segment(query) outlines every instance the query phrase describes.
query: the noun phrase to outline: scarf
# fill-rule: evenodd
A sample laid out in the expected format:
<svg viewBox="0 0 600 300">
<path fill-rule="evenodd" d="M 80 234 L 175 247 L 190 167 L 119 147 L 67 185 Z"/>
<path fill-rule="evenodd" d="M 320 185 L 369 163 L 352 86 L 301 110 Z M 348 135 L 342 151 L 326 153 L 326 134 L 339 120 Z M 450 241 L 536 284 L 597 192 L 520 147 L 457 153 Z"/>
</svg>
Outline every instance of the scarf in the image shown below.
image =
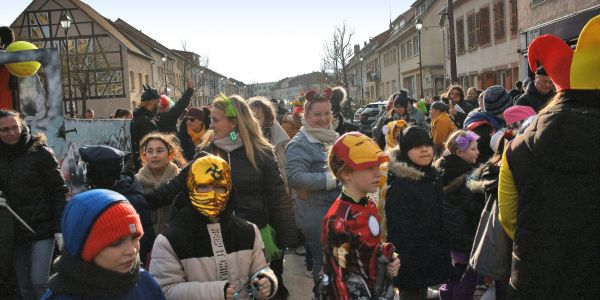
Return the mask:
<svg viewBox="0 0 600 300">
<path fill-rule="evenodd" d="M 150 193 L 162 183 L 166 183 L 173 178 L 179 173 L 179 169 L 175 163 L 169 162 L 164 171 L 161 178 L 158 182 L 155 179 L 154 175 L 151 170 L 147 167 L 142 167 L 135 176 L 137 181 L 141 183 L 144 193 Z"/>
<path fill-rule="evenodd" d="M 338 139 L 339 135 L 333 128 L 332 124 L 330 124 L 329 128 L 314 128 L 309 125 L 306 121 L 303 121 L 303 127 L 299 130 L 315 138 L 321 143 L 325 145 L 331 145 Z"/>
<path fill-rule="evenodd" d="M 87 263 L 77 258 L 70 256 L 63 252 L 54 264 L 57 273 L 49 279 L 49 287 L 53 294 L 58 295 L 63 295 L 65 294 L 78 296 L 84 298 L 109 297 L 113 297 L 121 295 L 125 293 L 134 286 L 138 279 L 140 267 L 139 256 L 132 269 L 129 273 L 124 274 L 104 269 L 93 264 Z"/>
<path fill-rule="evenodd" d="M 203 140 L 203 138 L 206 132 L 207 131 L 203 128 L 201 131 L 197 132 L 194 131 L 188 127 L 187 130 L 188 135 L 190 136 L 194 145 L 199 145 Z"/>
<path fill-rule="evenodd" d="M 231 140 L 229 136 L 227 137 L 219 140 L 215 140 L 213 141 L 216 147 L 228 153 L 230 153 L 244 146 L 241 138 L 238 137 L 236 140 Z"/>
</svg>

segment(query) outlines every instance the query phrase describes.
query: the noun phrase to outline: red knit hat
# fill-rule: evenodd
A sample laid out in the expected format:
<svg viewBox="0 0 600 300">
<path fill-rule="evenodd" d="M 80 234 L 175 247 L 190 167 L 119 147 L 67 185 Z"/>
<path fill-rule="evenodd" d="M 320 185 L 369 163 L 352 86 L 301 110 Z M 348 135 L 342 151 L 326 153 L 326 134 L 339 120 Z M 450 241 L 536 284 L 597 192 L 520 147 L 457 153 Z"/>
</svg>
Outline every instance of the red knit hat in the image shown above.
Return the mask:
<svg viewBox="0 0 600 300">
<path fill-rule="evenodd" d="M 82 261 L 90 262 L 96 257 L 99 252 L 110 245 L 126 236 L 133 235 L 139 236 L 143 235 L 143 231 L 139 216 L 134 208 L 127 202 L 122 201 L 112 206 L 102 213 L 97 219 L 91 229 L 84 244 L 82 254 Z"/>
</svg>

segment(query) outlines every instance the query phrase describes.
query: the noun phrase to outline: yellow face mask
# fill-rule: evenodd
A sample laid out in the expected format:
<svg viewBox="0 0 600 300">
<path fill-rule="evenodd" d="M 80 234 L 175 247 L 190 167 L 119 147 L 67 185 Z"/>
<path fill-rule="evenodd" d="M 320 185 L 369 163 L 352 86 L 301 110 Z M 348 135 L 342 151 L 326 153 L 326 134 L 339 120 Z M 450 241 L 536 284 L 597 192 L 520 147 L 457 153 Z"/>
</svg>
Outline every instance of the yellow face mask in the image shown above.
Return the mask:
<svg viewBox="0 0 600 300">
<path fill-rule="evenodd" d="M 193 163 L 188 174 L 187 183 L 189 198 L 193 207 L 203 215 L 212 218 L 217 218 L 224 210 L 228 200 L 232 186 L 231 175 L 230 169 L 227 163 L 222 159 L 216 156 L 209 155 L 198 159 Z"/>
</svg>

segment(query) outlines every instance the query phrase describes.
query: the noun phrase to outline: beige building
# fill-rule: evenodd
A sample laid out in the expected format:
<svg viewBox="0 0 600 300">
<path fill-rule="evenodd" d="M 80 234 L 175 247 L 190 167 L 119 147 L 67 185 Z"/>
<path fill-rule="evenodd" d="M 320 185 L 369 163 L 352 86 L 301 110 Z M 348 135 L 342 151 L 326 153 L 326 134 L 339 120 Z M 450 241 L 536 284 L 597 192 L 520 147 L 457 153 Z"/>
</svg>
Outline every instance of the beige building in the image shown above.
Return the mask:
<svg viewBox="0 0 600 300">
<path fill-rule="evenodd" d="M 334 81 L 331 77 L 322 72 L 312 72 L 306 74 L 285 78 L 281 80 L 272 86 L 270 91 L 273 98 L 287 100 L 292 100 L 302 93 L 312 90 L 322 91 L 326 88 L 331 86 L 329 83 Z"/>
<path fill-rule="evenodd" d="M 466 0 L 464 1 L 455 1 L 454 8 L 454 22 L 457 72 L 459 83 L 463 88 L 474 87 L 481 89 L 494 85 L 501 85 L 510 90 L 519 79 L 518 34 L 518 8 L 516 0 Z"/>
</svg>

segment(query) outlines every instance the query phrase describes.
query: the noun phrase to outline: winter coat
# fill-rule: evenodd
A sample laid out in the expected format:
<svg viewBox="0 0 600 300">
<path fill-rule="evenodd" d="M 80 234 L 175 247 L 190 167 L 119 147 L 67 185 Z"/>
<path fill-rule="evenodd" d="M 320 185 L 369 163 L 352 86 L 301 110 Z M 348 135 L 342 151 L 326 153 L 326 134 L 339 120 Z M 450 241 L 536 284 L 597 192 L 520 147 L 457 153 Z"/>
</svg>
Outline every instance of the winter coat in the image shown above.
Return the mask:
<svg viewBox="0 0 600 300">
<path fill-rule="evenodd" d="M 131 145 L 136 167 L 135 168 L 137 171 L 141 166 L 140 160 L 139 145 L 142 138 L 147 134 L 153 131 L 157 131 L 158 128 L 154 120 L 155 114 L 143 107 L 138 107 L 133 113 L 133 118 L 130 123 Z"/>
<path fill-rule="evenodd" d="M 388 190 L 386 197 L 385 209 L 388 229 L 387 240 L 395 245 L 401 262 L 401 266 L 395 281 L 396 286 L 401 289 L 415 290 L 446 282 L 450 277 L 451 263 L 449 244 L 443 228 L 442 207 L 444 200 L 441 177 L 433 167 L 428 168 L 424 171 L 418 169 L 398 160 L 399 149 L 392 151 L 389 164 L 388 183 Z"/>
<path fill-rule="evenodd" d="M 494 153 L 490 145 L 491 136 L 497 132 L 498 130 L 506 127 L 505 121 L 494 116 L 486 112 L 482 112 L 472 111 L 467 117 L 464 123 L 464 129 L 474 132 L 480 137 L 477 142 L 479 154 L 477 161 L 478 164 L 485 163 L 491 158 Z"/>
<path fill-rule="evenodd" d="M 517 105 L 529 106 L 533 108 L 537 113 L 555 94 L 554 90 L 545 95 L 541 94 L 537 89 L 534 82 L 532 80 L 527 86 L 524 94 L 520 95 L 517 99 L 514 100 L 514 104 Z"/>
<path fill-rule="evenodd" d="M 443 186 L 443 190 L 446 196 L 443 205 L 443 214 L 444 228 L 450 242 L 450 249 L 468 253 L 470 253 L 479 221 L 484 205 L 484 201 L 483 194 L 474 194 L 466 185 L 467 178 L 470 177 L 474 166 L 469 164 L 461 158 L 452 154 L 446 154 L 434 164 L 442 176 Z"/>
<path fill-rule="evenodd" d="M 453 117 L 455 125 L 459 128 L 462 128 L 465 120 L 468 115 L 473 109 L 473 107 L 469 104 L 468 104 L 466 100 L 462 99 L 454 105 L 457 112 L 456 116 Z"/>
<path fill-rule="evenodd" d="M 236 195 L 233 209 L 237 217 L 247 220 L 262 228 L 268 224 L 272 225 L 276 232 L 277 244 L 281 247 L 295 247 L 297 243 L 297 228 L 295 223 L 293 206 L 287 192 L 275 157 L 263 155 L 255 152 L 255 158 L 258 169 L 254 168 L 247 157 L 244 146 L 228 153 L 218 148 L 215 144 L 211 143 L 203 150 L 208 153 L 219 156 L 228 162 L 231 169 L 233 185 Z"/>
<path fill-rule="evenodd" d="M 514 299 L 600 299 L 600 293 L 600 220 L 600 202 L 598 198 L 600 191 L 600 156 L 597 151 L 600 147 L 600 100 L 597 92 L 566 91 L 556 105 L 541 113 L 525 131 L 513 140 L 506 152 L 507 167 L 511 170 L 518 195 L 518 203 L 512 265 L 511 286 L 516 290 Z"/>
<path fill-rule="evenodd" d="M 338 115 L 334 115 L 333 123 L 334 129 L 340 136 L 348 132 L 357 131 L 359 131 L 357 127 L 350 123 L 345 121 L 341 113 L 336 114 Z"/>
<path fill-rule="evenodd" d="M 412 107 L 410 113 L 410 117 L 414 120 L 414 124 L 428 131 L 430 130 L 430 126 L 428 122 L 427 123 L 427 118 L 424 113 L 417 109 L 418 108 Z"/>
<path fill-rule="evenodd" d="M 174 210 L 174 216 L 166 231 L 158 236 L 155 242 L 153 250 L 153 257 L 150 267 L 151 274 L 161 287 L 167 298 L 172 299 L 224 299 L 227 281 L 241 288 L 243 300 L 248 298 L 245 287 L 255 273 L 265 269 L 265 274 L 271 281 L 275 292 L 277 288 L 277 279 L 268 266 L 263 250 L 264 246 L 258 229 L 255 225 L 233 215 L 229 206 L 221 215 L 218 223 L 209 223 L 208 219 L 194 210 L 188 199 L 181 210 Z M 222 266 L 217 266 L 217 254 L 213 248 L 219 244 L 224 247 L 227 264 L 224 273 L 227 280 L 219 279 L 219 272 Z M 221 242 L 212 239 L 211 235 L 219 235 L 213 231 L 216 225 L 220 226 Z"/>
<path fill-rule="evenodd" d="M 51 238 L 54 234 L 61 231 L 60 223 L 62 212 L 66 203 L 67 189 L 56 158 L 51 148 L 47 146 L 45 136 L 41 133 L 35 136 L 30 135 L 28 127 L 23 126 L 19 142 L 15 145 L 10 146 L 0 142 L 0 189 L 3 193 L 7 203 L 36 233 L 31 232 L 13 217 L 14 232 L 6 234 L 12 235 L 15 243 L 30 242 Z"/>
<path fill-rule="evenodd" d="M 146 263 L 147 256 L 151 250 L 156 236 L 153 226 L 150 208 L 145 199 L 143 194 L 136 183 L 134 177 L 123 175 L 112 188 L 112 190 L 121 194 L 129 201 L 139 215 L 144 232 L 144 233 L 140 240 L 140 258 L 143 265 L 147 264 Z"/>
<path fill-rule="evenodd" d="M 438 148 L 442 146 L 451 133 L 457 130 L 456 126 L 453 122 L 448 113 L 441 113 L 438 117 L 434 118 L 431 122 L 431 130 L 432 138 L 434 143 Z"/>
<path fill-rule="evenodd" d="M 160 179 L 157 183 L 151 170 L 146 167 L 142 167 L 136 175 L 135 174 L 136 181 L 141 187 L 143 194 L 149 194 L 157 187 L 168 182 L 180 173 L 177 165 L 170 161 Z M 162 233 L 166 227 L 170 212 L 170 207 L 162 207 L 152 212 L 152 220 L 154 225 L 153 227 L 156 234 Z"/>
<path fill-rule="evenodd" d="M 189 88 L 184 92 L 181 99 L 179 99 L 167 112 L 158 112 L 158 121 L 156 122 L 157 128 L 159 131 L 167 133 L 177 133 L 177 123 L 180 117 L 190 103 L 192 97 L 195 89 Z"/>
<path fill-rule="evenodd" d="M 285 172 L 285 150 L 290 139 L 286 132 L 278 122 L 274 121 L 271 127 L 262 128 L 263 135 L 274 147 L 275 154 L 280 173 L 285 185 L 287 191 L 289 191 L 286 173 Z"/>
</svg>

